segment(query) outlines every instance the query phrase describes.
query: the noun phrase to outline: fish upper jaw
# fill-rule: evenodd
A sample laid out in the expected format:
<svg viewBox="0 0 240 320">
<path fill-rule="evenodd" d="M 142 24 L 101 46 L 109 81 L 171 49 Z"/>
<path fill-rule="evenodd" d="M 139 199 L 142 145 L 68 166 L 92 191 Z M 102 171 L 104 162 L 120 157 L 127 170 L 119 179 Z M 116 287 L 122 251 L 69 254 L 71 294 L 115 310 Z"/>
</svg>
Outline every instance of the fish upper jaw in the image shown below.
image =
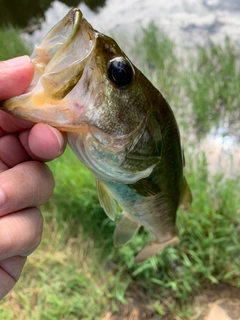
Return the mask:
<svg viewBox="0 0 240 320">
<path fill-rule="evenodd" d="M 127 59 L 116 43 L 110 38 L 105 36 L 93 29 L 91 25 L 82 17 L 82 12 L 78 9 L 72 9 L 58 24 L 53 27 L 43 40 L 39 46 L 36 46 L 31 56 L 32 61 L 35 67 L 35 71 L 34 78 L 26 93 L 20 96 L 5 101 L 1 106 L 3 110 L 23 119 L 35 122 L 43 122 L 66 132 L 82 132 L 85 121 L 90 125 L 97 126 L 106 132 L 112 130 L 116 127 L 115 119 L 121 106 L 119 102 L 123 101 L 123 91 L 113 84 L 109 78 L 108 69 L 108 64 L 112 59 L 122 55 Z M 136 123 L 138 126 L 139 120 L 134 120 L 134 125 L 127 125 L 127 131 L 132 131 Z M 111 114 L 111 121 L 106 122 L 106 118 L 110 118 Z M 128 61 L 129 68 L 132 69 L 130 61 Z M 120 130 L 122 131 L 126 130 L 126 126 Z"/>
<path fill-rule="evenodd" d="M 81 78 L 85 67 L 88 62 L 95 47 L 96 43 L 97 32 L 92 27 L 83 17 L 80 9 L 72 9 L 61 21 L 50 30 L 39 46 L 36 46 L 31 56 L 32 61 L 35 69 L 34 77 L 31 84 L 26 93 L 20 96 L 12 98 L 4 102 L 1 106 L 3 110 L 12 114 L 20 118 L 34 122 L 43 122 L 56 127 L 61 130 L 66 131 L 75 132 L 80 129 L 75 126 L 84 127 L 83 121 L 77 122 L 76 113 L 79 119 L 86 108 L 79 101 L 79 97 L 75 97 L 72 101 L 72 95 L 68 98 L 69 95 Z"/>
</svg>

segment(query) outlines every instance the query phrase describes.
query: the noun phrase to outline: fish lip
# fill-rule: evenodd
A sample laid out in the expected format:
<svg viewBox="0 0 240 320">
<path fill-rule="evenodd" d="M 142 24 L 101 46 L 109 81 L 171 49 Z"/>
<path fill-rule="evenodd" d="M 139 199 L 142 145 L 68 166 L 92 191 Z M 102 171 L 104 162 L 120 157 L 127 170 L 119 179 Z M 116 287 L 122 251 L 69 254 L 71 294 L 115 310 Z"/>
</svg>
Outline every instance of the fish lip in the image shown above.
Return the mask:
<svg viewBox="0 0 240 320">
<path fill-rule="evenodd" d="M 64 22 L 60 26 L 62 30 L 66 25 L 70 24 L 69 23 L 73 25 L 73 27 L 69 34 L 66 38 L 66 41 L 63 42 L 59 50 L 55 53 L 54 58 L 56 61 L 56 58 L 61 56 L 68 47 L 71 46 L 75 39 L 75 38 L 79 36 L 79 32 L 81 28 L 83 20 L 84 20 L 83 17 L 82 12 L 79 10 L 81 9 L 73 8 L 67 15 L 62 21 Z"/>
<path fill-rule="evenodd" d="M 79 10 L 81 9 L 76 8 L 72 8 L 68 13 L 68 15 L 70 19 L 70 21 L 71 19 L 74 25 L 79 23 L 80 21 L 81 19 L 82 21 L 83 16 L 81 11 Z"/>
<path fill-rule="evenodd" d="M 74 8 L 70 10 L 67 16 L 68 16 L 69 20 L 73 25 L 73 28 L 71 32 L 67 38 L 66 42 L 63 45 L 63 49 L 64 51 L 64 47 L 71 45 L 71 44 L 74 39 L 78 34 L 79 31 L 81 27 L 81 23 L 83 20 L 83 16 L 81 11 L 79 10 L 81 9 Z"/>
</svg>

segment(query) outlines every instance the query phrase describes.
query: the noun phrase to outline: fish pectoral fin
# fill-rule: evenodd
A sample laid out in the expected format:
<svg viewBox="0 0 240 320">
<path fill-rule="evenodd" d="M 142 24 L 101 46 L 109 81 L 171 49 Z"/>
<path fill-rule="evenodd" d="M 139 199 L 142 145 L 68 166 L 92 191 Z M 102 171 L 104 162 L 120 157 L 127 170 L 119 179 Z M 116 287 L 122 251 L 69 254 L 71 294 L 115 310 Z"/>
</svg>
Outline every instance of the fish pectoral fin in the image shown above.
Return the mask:
<svg viewBox="0 0 240 320">
<path fill-rule="evenodd" d="M 175 236 L 170 239 L 166 241 L 162 242 L 158 242 L 152 241 L 148 242 L 144 247 L 137 255 L 135 258 L 135 263 L 137 263 L 148 259 L 164 249 L 166 247 L 170 245 L 174 245 L 178 243 L 179 243 L 179 238 L 176 236 Z"/>
<path fill-rule="evenodd" d="M 191 205 L 192 201 L 192 196 L 190 188 L 186 180 L 185 179 L 185 183 L 183 192 L 180 203 L 179 208 L 185 210 Z"/>
<path fill-rule="evenodd" d="M 99 201 L 101 206 L 104 210 L 108 217 L 112 220 L 114 220 L 116 215 L 116 202 L 112 195 L 104 183 L 103 184 L 100 180 L 96 179 L 96 183 Z"/>
<path fill-rule="evenodd" d="M 127 216 L 123 215 L 114 232 L 114 243 L 115 247 L 118 247 L 124 245 L 129 242 L 140 227 L 140 225 L 134 221 L 128 218 Z"/>
<path fill-rule="evenodd" d="M 144 178 L 140 180 L 133 184 L 128 184 L 128 187 L 136 193 L 142 196 L 146 197 L 154 195 L 160 192 L 159 187 L 155 184 L 149 179 L 148 178 Z"/>
</svg>

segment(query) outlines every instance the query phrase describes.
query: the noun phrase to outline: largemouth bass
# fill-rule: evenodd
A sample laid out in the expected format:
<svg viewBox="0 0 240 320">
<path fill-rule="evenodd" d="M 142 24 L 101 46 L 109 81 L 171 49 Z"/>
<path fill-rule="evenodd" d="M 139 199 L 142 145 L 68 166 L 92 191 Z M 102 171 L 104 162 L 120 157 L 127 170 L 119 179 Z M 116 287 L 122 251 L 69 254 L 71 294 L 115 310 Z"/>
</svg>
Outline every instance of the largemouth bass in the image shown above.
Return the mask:
<svg viewBox="0 0 240 320">
<path fill-rule="evenodd" d="M 59 23 L 52 28 L 40 45 L 36 46 L 31 56 L 35 69 L 35 76 L 27 93 L 3 102 L 2 109 L 18 117 L 35 122 L 43 122 L 66 132 L 69 145 L 79 159 L 96 177 L 99 201 L 109 218 L 114 220 L 116 215 L 116 202 L 118 202 L 123 211 L 114 233 L 114 245 L 119 246 L 127 244 L 142 225 L 152 234 L 152 239 L 135 258 L 136 262 L 142 261 L 154 255 L 167 246 L 178 242 L 175 227 L 176 213 L 179 206 L 186 207 L 192 202 L 191 193 L 183 174 L 184 158 L 177 123 L 170 107 L 160 92 L 151 83 L 130 61 L 114 40 L 96 31 L 83 17 L 80 9 L 72 9 Z"/>
</svg>

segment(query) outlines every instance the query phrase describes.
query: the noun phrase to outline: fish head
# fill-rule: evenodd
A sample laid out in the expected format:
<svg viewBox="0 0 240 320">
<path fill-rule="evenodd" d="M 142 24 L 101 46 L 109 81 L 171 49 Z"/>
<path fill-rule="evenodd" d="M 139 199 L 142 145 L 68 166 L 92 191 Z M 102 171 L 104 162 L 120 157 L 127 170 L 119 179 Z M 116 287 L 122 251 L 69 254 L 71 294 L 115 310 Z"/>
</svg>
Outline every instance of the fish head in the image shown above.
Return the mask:
<svg viewBox="0 0 240 320">
<path fill-rule="evenodd" d="M 67 132 L 81 132 L 81 126 L 86 123 L 90 126 L 95 126 L 104 132 L 118 135 L 130 132 L 142 121 L 142 116 L 134 103 L 138 98 L 144 99 L 144 95 L 136 97 L 139 90 L 135 77 L 136 69 L 122 51 L 114 40 L 96 31 L 83 17 L 80 9 L 72 9 L 58 24 L 54 26 L 43 40 L 40 45 L 36 46 L 31 56 L 35 69 L 34 78 L 26 93 L 18 97 L 10 99 L 4 104 L 3 109 L 22 118 L 35 122 L 45 122 Z M 128 121 L 126 121 L 126 110 L 128 115 Z"/>
<path fill-rule="evenodd" d="M 151 112 L 153 103 L 160 94 L 132 63 L 113 39 L 95 30 L 86 20 L 79 9 L 72 9 L 58 24 L 54 26 L 39 45 L 35 47 L 31 57 L 35 70 L 34 78 L 26 93 L 8 100 L 3 103 L 2 109 L 18 117 L 35 122 L 43 122 L 67 132 L 68 140 L 70 145 L 80 160 L 99 178 L 106 177 L 106 171 L 109 179 L 117 179 L 117 181 L 133 183 L 139 179 L 148 176 L 159 160 L 161 149 L 161 132 L 158 122 Z"/>
</svg>

